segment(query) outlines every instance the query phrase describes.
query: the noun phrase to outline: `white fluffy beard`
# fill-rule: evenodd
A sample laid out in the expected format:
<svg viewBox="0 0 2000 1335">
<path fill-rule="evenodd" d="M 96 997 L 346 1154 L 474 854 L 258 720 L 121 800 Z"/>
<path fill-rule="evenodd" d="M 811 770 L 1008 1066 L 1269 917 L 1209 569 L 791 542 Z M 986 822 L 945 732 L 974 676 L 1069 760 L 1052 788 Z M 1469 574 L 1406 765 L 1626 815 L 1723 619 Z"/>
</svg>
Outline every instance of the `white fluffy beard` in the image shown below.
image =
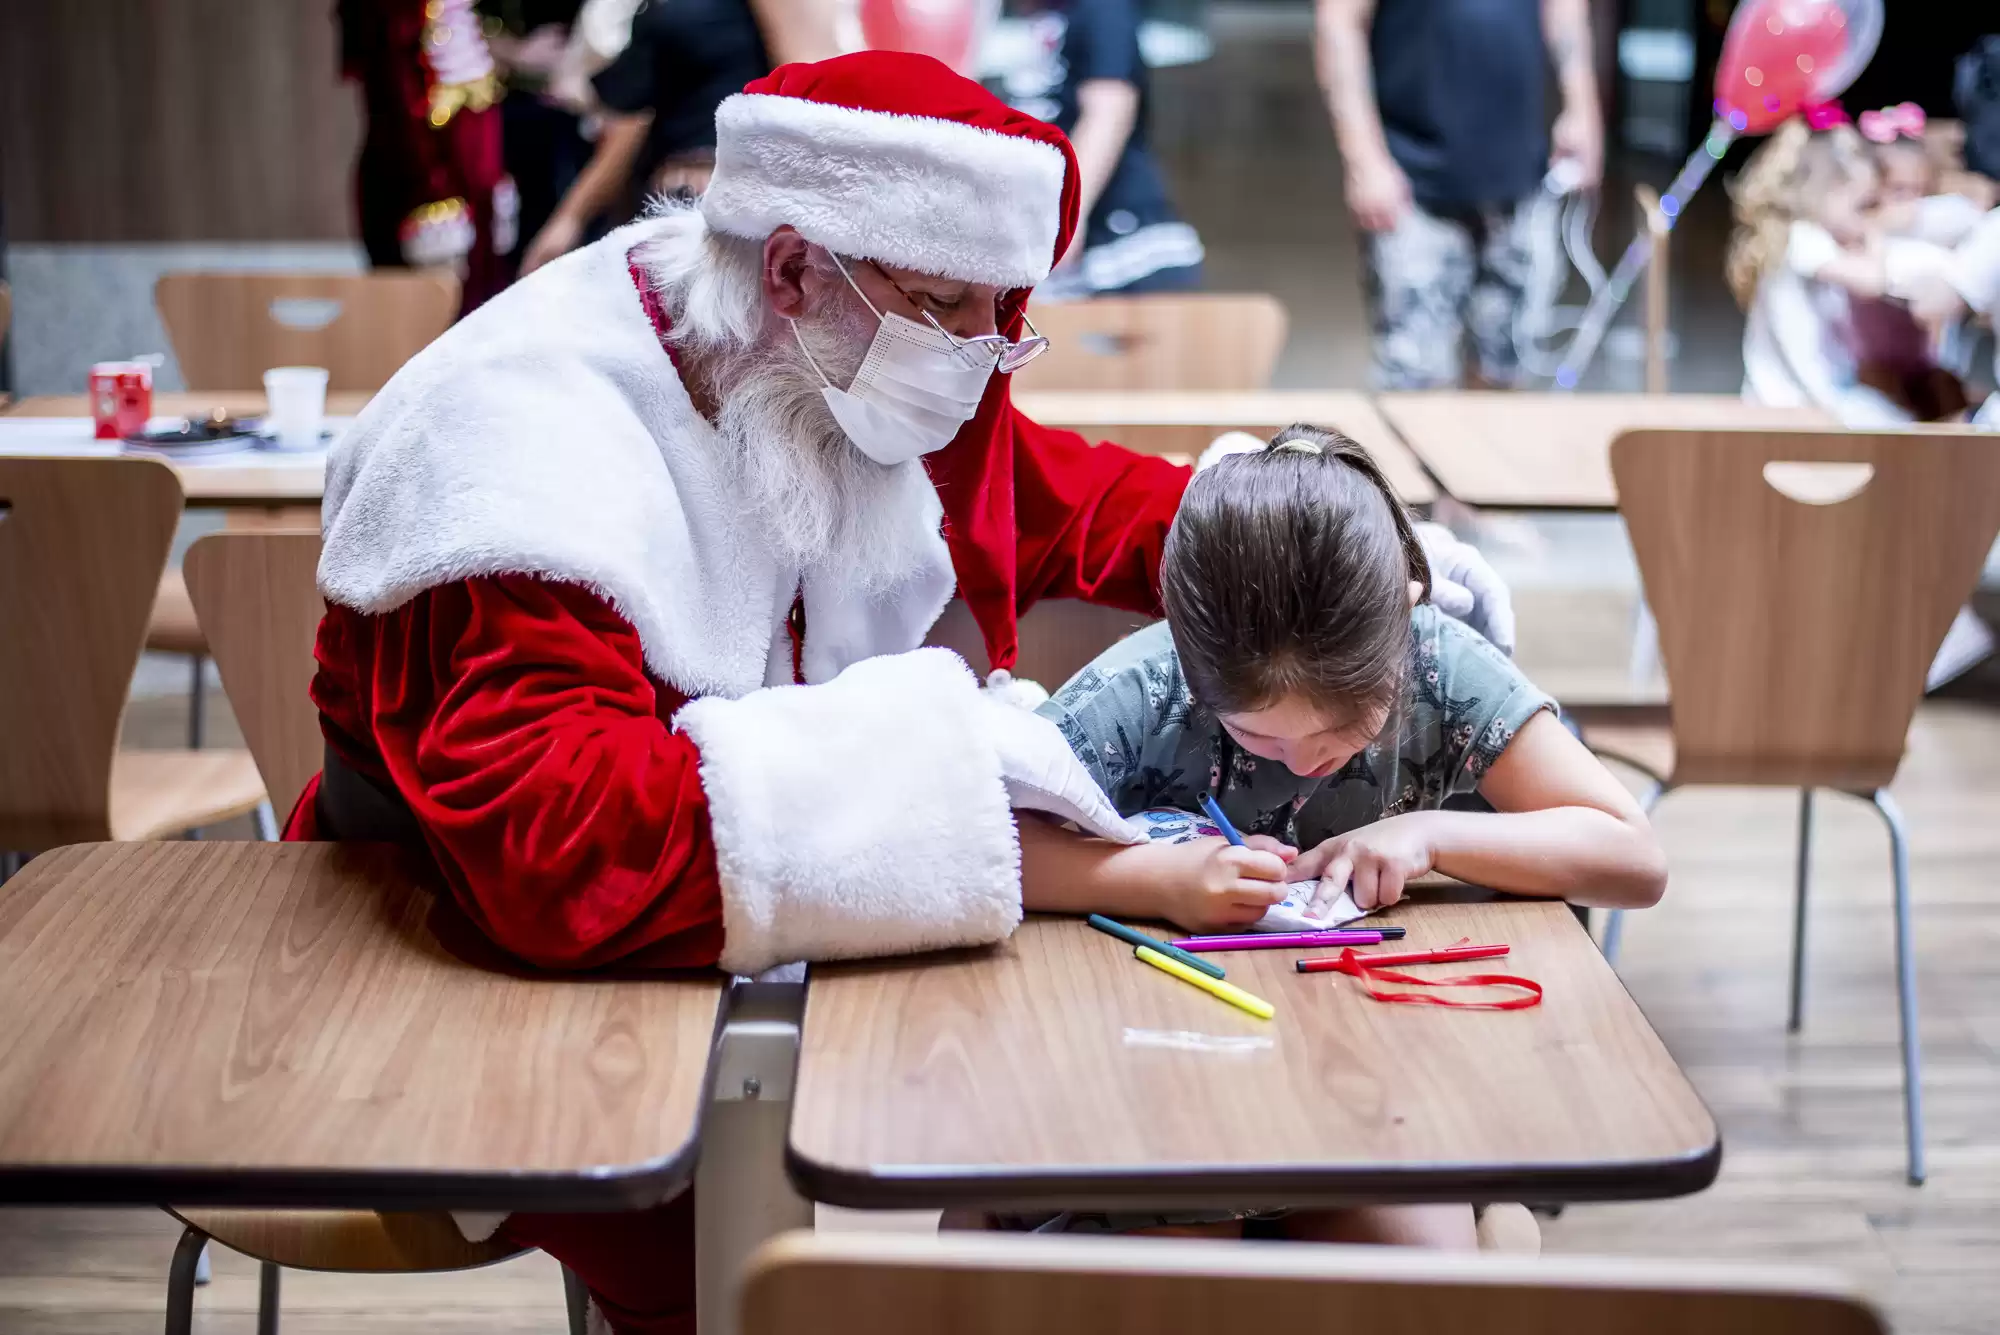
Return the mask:
<svg viewBox="0 0 2000 1335">
<path fill-rule="evenodd" d="M 895 585 L 924 559 L 929 534 L 908 513 L 905 471 L 921 464 L 887 468 L 862 455 L 835 421 L 822 395 L 822 382 L 799 346 L 801 341 L 835 384 L 850 380 L 866 355 L 873 336 L 871 315 L 865 325 L 846 315 L 798 321 L 797 338 L 784 329 L 748 349 L 725 357 L 713 378 L 719 410 L 716 425 L 736 463 L 743 492 L 779 554 L 803 572 L 836 566 L 843 584 L 873 594 Z"/>
</svg>

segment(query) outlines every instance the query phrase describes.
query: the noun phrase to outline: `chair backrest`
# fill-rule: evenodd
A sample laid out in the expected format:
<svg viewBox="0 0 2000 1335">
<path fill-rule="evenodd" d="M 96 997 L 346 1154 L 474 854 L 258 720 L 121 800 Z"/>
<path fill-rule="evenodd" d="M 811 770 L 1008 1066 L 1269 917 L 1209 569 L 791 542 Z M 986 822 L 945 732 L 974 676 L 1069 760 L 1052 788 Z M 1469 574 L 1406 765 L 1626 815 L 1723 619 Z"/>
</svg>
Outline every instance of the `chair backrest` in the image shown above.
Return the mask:
<svg viewBox="0 0 2000 1335">
<path fill-rule="evenodd" d="M 1057 1238 L 968 1234 L 939 1236 L 791 1233 L 766 1245 L 750 1262 L 741 1308 L 741 1335 L 785 1335 L 801 1329 L 832 1335 L 1152 1335 L 1165 1331 L 1198 1331 L 1205 1335 L 1310 1335 L 1366 1329 L 1372 1335 L 1561 1335 L 1613 1331 L 1630 1335 L 1883 1335 L 1885 1327 L 1871 1308 L 1835 1277 L 1803 1271 L 1359 1247 L 1262 1245 L 1184 1240 Z"/>
<path fill-rule="evenodd" d="M 183 502 L 181 484 L 165 463 L 136 459 L 0 458 L 0 849 L 36 851 L 64 843 L 110 839 L 109 785 L 124 709 Z"/>
<path fill-rule="evenodd" d="M 1040 601 L 1018 620 L 1018 655 L 1013 675 L 1039 683 L 1052 693 L 1107 647 L 1156 618 L 1066 598 Z M 991 667 L 982 635 L 967 603 L 954 598 L 932 629 L 925 643 L 949 648 L 963 657 L 982 679 Z"/>
<path fill-rule="evenodd" d="M 1803 431 L 1641 430 L 1621 434 L 1610 448 L 1613 476 L 1659 638 L 1670 690 L 1677 781 L 1874 789 L 1893 779 L 1931 661 L 1957 609 L 1968 599 L 2000 523 L 2000 437 L 1971 432 L 1852 433 Z"/>
<path fill-rule="evenodd" d="M 405 362 L 446 330 L 458 313 L 459 284 L 448 274 L 429 270 L 352 274 L 178 272 L 164 275 L 155 284 L 155 302 L 190 391 L 235 391 L 261 388 L 263 371 L 280 365 L 313 365 L 328 368 L 330 391 L 375 391 Z"/>
<path fill-rule="evenodd" d="M 1032 307 L 1029 317 L 1052 344 L 1049 351 L 1014 375 L 1015 387 L 1026 390 L 1254 390 L 1267 388 L 1287 334 L 1286 309 L 1270 294 L 1247 294 L 1167 294 L 1096 298 L 1086 301 Z"/>
<path fill-rule="evenodd" d="M 283 819 L 322 762 L 323 742 L 318 713 L 307 692 L 315 671 L 314 643 L 324 604 L 315 584 L 322 539 L 317 531 L 216 532 L 192 544 L 183 562 L 189 593 L 236 718 L 263 779 L 274 811 Z"/>
</svg>

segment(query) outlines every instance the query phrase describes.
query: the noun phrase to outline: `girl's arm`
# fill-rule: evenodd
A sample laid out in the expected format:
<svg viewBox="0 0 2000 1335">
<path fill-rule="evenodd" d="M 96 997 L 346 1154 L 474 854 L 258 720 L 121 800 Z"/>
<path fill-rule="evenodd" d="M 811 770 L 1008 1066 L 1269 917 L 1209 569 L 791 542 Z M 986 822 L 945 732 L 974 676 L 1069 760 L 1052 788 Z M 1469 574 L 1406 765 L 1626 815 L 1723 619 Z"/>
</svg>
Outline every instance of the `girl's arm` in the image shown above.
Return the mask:
<svg viewBox="0 0 2000 1335">
<path fill-rule="evenodd" d="M 1496 810 L 1496 814 L 1439 811 L 1419 814 L 1438 817 L 1436 869 L 1462 880 L 1507 892 L 1557 897 L 1596 907 L 1647 907 L 1659 901 L 1668 879 L 1665 858 L 1647 818 L 1629 792 L 1554 715 L 1543 711 L 1523 726 L 1480 783 L 1479 792 Z"/>
<path fill-rule="evenodd" d="M 1078 834 L 1023 811 L 1017 815 L 1022 856 L 1023 908 L 1032 911 L 1076 914 L 1097 913 L 1138 920 L 1166 920 L 1192 931 L 1249 925 L 1286 896 L 1287 860 L 1295 851 L 1265 836 L 1251 836 L 1252 847 L 1236 848 L 1217 838 L 1179 844 L 1122 845 Z"/>
<path fill-rule="evenodd" d="M 1647 820 L 1629 793 L 1551 713 L 1531 717 L 1493 764 L 1478 787 L 1496 813 L 1424 811 L 1395 816 L 1335 838 L 1304 854 L 1293 867 L 1292 877 L 1322 876 L 1322 898 L 1329 898 L 1346 884 L 1361 909 L 1397 903 L 1407 882 L 1433 870 L 1492 889 L 1604 907 L 1646 907 L 1658 901 L 1666 885 L 1665 859 Z"/>
</svg>

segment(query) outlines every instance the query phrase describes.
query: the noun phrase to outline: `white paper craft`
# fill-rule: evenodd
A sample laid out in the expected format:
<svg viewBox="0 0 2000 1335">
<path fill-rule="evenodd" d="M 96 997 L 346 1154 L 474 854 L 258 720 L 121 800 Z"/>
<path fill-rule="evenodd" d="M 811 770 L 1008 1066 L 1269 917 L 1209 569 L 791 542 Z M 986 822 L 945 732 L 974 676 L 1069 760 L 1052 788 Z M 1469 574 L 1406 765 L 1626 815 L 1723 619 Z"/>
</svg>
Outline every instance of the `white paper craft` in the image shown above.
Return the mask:
<svg viewBox="0 0 2000 1335">
<path fill-rule="evenodd" d="M 1359 909 L 1345 889 L 1332 902 L 1315 913 L 1307 911 L 1319 889 L 1318 879 L 1290 883 L 1286 900 L 1272 906 L 1250 929 L 1256 931 L 1295 932 L 1333 929 L 1365 917 L 1370 912 Z M 1143 828 L 1151 842 L 1182 843 L 1205 837 L 1220 837 L 1220 829 L 1205 816 L 1169 808 L 1146 810 L 1132 817 L 1132 823 Z"/>
</svg>

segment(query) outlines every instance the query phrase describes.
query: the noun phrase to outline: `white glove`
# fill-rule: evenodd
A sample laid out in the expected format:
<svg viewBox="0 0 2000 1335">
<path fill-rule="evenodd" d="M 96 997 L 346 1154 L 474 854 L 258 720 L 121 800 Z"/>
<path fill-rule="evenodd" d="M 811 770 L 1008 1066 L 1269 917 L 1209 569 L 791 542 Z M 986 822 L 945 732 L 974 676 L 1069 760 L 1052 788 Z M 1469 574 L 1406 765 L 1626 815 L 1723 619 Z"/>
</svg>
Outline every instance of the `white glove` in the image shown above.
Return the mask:
<svg viewBox="0 0 2000 1335">
<path fill-rule="evenodd" d="M 1122 817 L 1076 758 L 1054 723 L 1039 715 L 981 692 L 979 697 L 982 724 L 998 755 L 1000 768 L 1012 808 L 1043 811 L 1101 837 L 1129 845 L 1146 841 L 1144 830 Z"/>
<path fill-rule="evenodd" d="M 1195 471 L 1200 472 L 1212 466 L 1222 458 L 1243 453 L 1259 452 L 1267 448 L 1267 442 L 1251 434 L 1240 431 L 1229 431 L 1215 438 L 1202 452 L 1195 465 Z"/>
<path fill-rule="evenodd" d="M 1439 610 L 1478 631 L 1493 645 L 1511 656 L 1515 648 L 1515 620 L 1508 589 L 1476 549 L 1458 539 L 1442 524 L 1424 522 L 1413 526 L 1428 559 L 1432 577 L 1432 600 Z"/>
</svg>

